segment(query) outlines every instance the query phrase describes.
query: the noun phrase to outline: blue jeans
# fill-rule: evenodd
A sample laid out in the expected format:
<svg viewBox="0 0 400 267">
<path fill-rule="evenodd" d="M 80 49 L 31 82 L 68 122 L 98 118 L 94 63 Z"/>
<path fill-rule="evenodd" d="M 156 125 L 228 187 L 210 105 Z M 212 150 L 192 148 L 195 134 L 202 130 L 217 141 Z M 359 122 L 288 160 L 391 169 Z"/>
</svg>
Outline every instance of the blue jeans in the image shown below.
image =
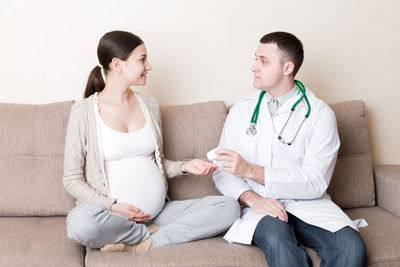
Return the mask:
<svg viewBox="0 0 400 267">
<path fill-rule="evenodd" d="M 270 267 L 279 266 L 287 267 L 302 266 L 312 266 L 312 262 L 306 251 L 304 245 L 316 251 L 321 260 L 320 267 L 331 266 L 336 266 L 340 267 L 345 266 L 352 267 L 365 265 L 366 251 L 364 243 L 359 232 L 348 226 L 334 233 L 324 229 L 306 223 L 288 212 L 288 223 L 283 222 L 277 218 L 266 216 L 261 219 L 256 228 L 253 237 L 253 244 L 263 250 L 266 259 Z"/>
</svg>

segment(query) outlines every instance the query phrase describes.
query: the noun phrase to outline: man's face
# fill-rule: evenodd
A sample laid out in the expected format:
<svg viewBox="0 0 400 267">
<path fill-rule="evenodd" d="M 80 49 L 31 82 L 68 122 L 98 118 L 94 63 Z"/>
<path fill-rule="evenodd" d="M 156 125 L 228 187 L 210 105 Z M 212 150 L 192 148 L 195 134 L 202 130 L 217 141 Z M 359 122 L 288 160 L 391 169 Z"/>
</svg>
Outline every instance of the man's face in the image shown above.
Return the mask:
<svg viewBox="0 0 400 267">
<path fill-rule="evenodd" d="M 260 43 L 255 54 L 255 61 L 251 69 L 254 74 L 254 79 L 253 84 L 254 88 L 264 90 L 269 90 L 274 89 L 280 82 L 284 76 L 284 69 L 285 67 L 281 59 L 282 53 L 275 43 L 265 43 L 267 44 Z"/>
</svg>

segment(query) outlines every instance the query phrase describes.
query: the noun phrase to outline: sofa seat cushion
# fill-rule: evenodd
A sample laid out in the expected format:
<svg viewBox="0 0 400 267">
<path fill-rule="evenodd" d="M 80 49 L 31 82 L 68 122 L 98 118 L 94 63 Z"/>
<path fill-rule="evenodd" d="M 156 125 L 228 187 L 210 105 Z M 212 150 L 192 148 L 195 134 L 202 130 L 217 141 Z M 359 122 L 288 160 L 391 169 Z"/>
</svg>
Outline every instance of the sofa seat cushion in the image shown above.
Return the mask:
<svg viewBox="0 0 400 267">
<path fill-rule="evenodd" d="M 250 246 L 237 244 L 230 244 L 220 237 L 206 239 L 188 243 L 154 249 L 150 251 L 134 253 L 120 252 L 108 253 L 97 250 L 88 249 L 85 261 L 85 266 L 90 267 L 115 266 L 172 266 L 176 267 L 183 266 L 261 266 L 267 266 L 264 256 L 261 250 L 254 246 Z"/>
<path fill-rule="evenodd" d="M 353 219 L 365 218 L 369 226 L 360 228 L 358 228 L 365 243 L 367 251 L 367 261 L 368 265 L 379 266 L 400 266 L 400 218 L 393 215 L 381 208 L 377 207 L 371 207 L 367 208 L 361 208 L 346 210 L 344 211 Z"/>
<path fill-rule="evenodd" d="M 257 266 L 268 267 L 262 251 L 255 246 L 251 246 L 234 243 L 230 244 L 220 237 L 213 237 L 215 238 L 206 239 L 179 245 L 157 248 L 147 252 L 131 253 L 123 252 L 105 253 L 98 250 L 88 249 L 85 261 L 85 266 L 89 267 L 132 266 L 172 266 L 176 267 L 185 266 L 219 266 L 240 267 Z M 313 250 L 306 248 L 313 262 L 314 267 L 319 266 L 320 260 L 316 253 Z"/>
<path fill-rule="evenodd" d="M 83 266 L 84 252 L 84 248 L 68 238 L 66 234 L 65 217 L 0 217 L 0 234 L 1 238 L 0 247 L 0 266 L 47 266 L 51 267 L 58 266 L 69 266 L 74 267 L 79 266 Z"/>
</svg>

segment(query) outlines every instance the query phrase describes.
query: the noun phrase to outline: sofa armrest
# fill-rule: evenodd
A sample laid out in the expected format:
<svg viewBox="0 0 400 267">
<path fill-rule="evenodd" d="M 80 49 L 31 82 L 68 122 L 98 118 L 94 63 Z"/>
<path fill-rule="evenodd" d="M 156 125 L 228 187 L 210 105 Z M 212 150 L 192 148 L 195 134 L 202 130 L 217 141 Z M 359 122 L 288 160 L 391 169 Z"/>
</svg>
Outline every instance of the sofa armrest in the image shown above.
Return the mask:
<svg viewBox="0 0 400 267">
<path fill-rule="evenodd" d="M 377 206 L 382 208 L 399 217 L 400 217 L 400 165 L 374 165 L 374 175 L 376 190 L 376 200 Z"/>
</svg>

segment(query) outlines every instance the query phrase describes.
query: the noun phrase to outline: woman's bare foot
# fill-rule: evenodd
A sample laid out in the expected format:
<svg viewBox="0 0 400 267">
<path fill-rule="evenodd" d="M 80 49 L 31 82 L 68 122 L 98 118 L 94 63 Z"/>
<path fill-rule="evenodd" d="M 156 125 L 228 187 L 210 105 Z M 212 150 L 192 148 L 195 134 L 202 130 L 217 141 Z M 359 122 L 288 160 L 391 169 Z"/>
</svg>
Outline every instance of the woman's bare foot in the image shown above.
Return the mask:
<svg viewBox="0 0 400 267">
<path fill-rule="evenodd" d="M 150 233 L 151 234 L 152 234 L 156 233 L 159 229 L 160 227 L 158 225 L 154 224 L 151 224 L 147 226 L 147 228 Z"/>
<path fill-rule="evenodd" d="M 124 250 L 125 244 L 121 243 L 116 243 L 114 244 L 108 244 L 104 246 L 101 249 L 100 247 L 100 251 L 105 252 L 123 252 Z"/>
<path fill-rule="evenodd" d="M 153 247 L 153 245 L 150 239 L 146 239 L 146 240 L 139 243 L 135 245 L 125 245 L 124 252 L 134 252 L 147 251 L 152 249 Z"/>
<path fill-rule="evenodd" d="M 150 239 L 147 239 L 135 245 L 127 245 L 123 243 L 110 244 L 106 245 L 101 248 L 100 247 L 100 251 L 105 252 L 137 252 L 151 250 L 153 247 L 152 243 Z"/>
</svg>

